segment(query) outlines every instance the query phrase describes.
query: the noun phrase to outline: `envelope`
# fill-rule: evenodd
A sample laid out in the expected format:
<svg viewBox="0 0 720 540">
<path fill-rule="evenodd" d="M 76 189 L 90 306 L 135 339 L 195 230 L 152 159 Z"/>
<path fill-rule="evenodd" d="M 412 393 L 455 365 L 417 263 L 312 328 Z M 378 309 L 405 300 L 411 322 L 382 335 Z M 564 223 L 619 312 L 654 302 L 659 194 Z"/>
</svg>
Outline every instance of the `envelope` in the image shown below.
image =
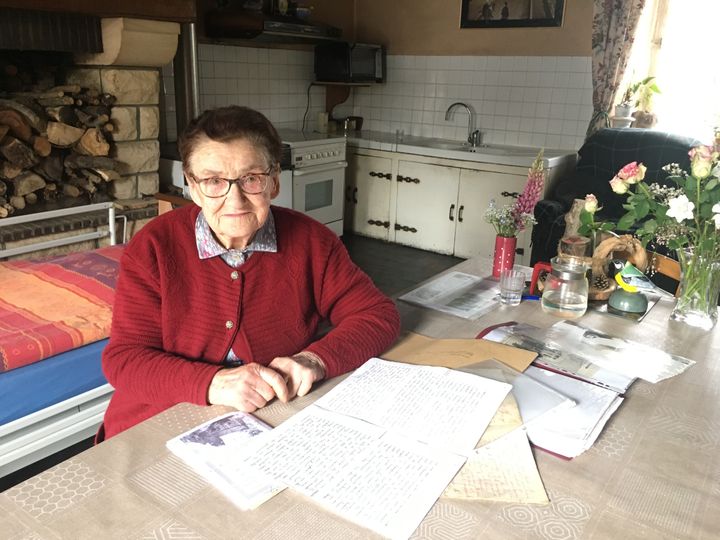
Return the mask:
<svg viewBox="0 0 720 540">
<path fill-rule="evenodd" d="M 528 367 L 537 356 L 535 352 L 528 351 L 514 347 L 481 339 L 436 339 L 410 332 L 402 336 L 394 346 L 380 356 L 385 359 L 409 363 L 457 368 L 487 360 L 495 359 L 516 370 L 522 372 Z"/>
</svg>

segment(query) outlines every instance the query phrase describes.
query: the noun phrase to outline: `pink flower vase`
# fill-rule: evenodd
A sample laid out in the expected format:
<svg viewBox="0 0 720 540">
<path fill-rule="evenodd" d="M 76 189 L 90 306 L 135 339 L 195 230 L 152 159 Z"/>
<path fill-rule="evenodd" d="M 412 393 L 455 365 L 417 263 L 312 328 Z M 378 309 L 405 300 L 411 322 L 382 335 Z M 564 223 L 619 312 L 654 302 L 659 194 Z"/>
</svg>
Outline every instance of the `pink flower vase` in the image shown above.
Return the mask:
<svg viewBox="0 0 720 540">
<path fill-rule="evenodd" d="M 510 237 L 496 236 L 493 266 L 493 277 L 499 278 L 502 271 L 508 269 L 512 269 L 514 265 L 516 245 L 517 245 L 517 237 Z"/>
</svg>

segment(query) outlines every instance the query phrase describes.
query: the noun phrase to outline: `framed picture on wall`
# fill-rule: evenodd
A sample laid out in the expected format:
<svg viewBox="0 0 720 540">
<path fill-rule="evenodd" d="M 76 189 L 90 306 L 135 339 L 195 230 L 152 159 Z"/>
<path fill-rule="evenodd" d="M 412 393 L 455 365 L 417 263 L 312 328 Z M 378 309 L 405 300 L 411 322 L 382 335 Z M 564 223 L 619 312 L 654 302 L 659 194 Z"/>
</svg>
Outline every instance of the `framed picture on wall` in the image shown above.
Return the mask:
<svg viewBox="0 0 720 540">
<path fill-rule="evenodd" d="M 460 24 L 461 28 L 491 28 L 514 27 L 561 27 L 565 0 L 462 0 L 461 20 Z"/>
</svg>

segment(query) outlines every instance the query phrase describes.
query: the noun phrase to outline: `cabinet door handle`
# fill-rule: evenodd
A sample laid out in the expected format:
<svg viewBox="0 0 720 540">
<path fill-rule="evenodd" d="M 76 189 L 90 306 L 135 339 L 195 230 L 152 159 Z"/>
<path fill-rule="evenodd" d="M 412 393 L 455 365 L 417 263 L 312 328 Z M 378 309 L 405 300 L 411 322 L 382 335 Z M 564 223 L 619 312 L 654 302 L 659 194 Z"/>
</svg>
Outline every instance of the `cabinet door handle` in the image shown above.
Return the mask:
<svg viewBox="0 0 720 540">
<path fill-rule="evenodd" d="M 454 214 L 455 204 L 451 204 L 448 216 L 450 221 L 454 221 Z"/>
<path fill-rule="evenodd" d="M 378 226 L 386 228 L 389 228 L 389 221 L 372 220 L 372 219 L 367 221 L 367 223 L 371 225 Z"/>
<path fill-rule="evenodd" d="M 352 201 L 355 205 L 356 204 L 358 203 L 357 196 L 358 189 L 356 186 L 353 190 L 352 197 Z"/>
<path fill-rule="evenodd" d="M 515 251 L 516 254 L 521 256 L 524 255 L 524 248 L 517 248 Z"/>
<path fill-rule="evenodd" d="M 507 197 L 518 198 L 520 194 L 521 193 L 515 192 L 502 191 L 501 194 L 503 197 Z"/>
<path fill-rule="evenodd" d="M 397 223 L 395 223 L 394 228 L 396 231 L 399 230 L 406 232 L 416 233 L 417 229 L 413 227 L 404 226 Z"/>
<path fill-rule="evenodd" d="M 464 209 L 464 205 L 461 205 L 458 210 L 458 220 L 459 222 L 463 222 L 463 217 L 462 217 Z"/>
<path fill-rule="evenodd" d="M 416 178 L 406 177 L 401 175 L 397 175 L 396 180 L 399 182 L 403 182 L 419 184 L 420 180 Z"/>
<path fill-rule="evenodd" d="M 369 174 L 369 176 L 374 177 L 378 176 L 377 175 L 377 173 L 373 171 L 370 171 Z"/>
<path fill-rule="evenodd" d="M 391 180 L 392 178 L 392 174 L 390 173 L 385 173 L 384 176 L 381 172 L 378 176 L 384 178 L 388 180 Z"/>
</svg>

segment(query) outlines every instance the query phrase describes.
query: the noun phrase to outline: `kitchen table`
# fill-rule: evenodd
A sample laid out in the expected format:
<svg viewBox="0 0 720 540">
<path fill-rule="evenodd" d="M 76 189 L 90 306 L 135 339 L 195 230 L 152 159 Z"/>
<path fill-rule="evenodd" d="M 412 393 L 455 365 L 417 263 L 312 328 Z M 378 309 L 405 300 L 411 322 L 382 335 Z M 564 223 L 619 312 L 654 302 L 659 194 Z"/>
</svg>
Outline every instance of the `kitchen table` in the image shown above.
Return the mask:
<svg viewBox="0 0 720 540">
<path fill-rule="evenodd" d="M 599 330 L 638 341 L 693 359 L 698 362 L 683 374 L 657 384 L 636 381 L 592 448 L 570 462 L 536 449 L 535 458 L 551 502 L 548 506 L 439 499 L 414 534 L 413 538 L 463 539 L 490 538 L 573 538 L 717 538 L 720 533 L 720 338 L 720 330 L 705 332 L 668 320 L 673 301 L 663 299 L 639 324 L 599 313 L 587 313 L 581 322 Z M 375 534 L 326 511 L 308 499 L 288 489 L 253 511 L 241 511 L 165 449 L 166 440 L 228 410 L 222 407 L 200 407 L 182 403 L 0 494 L 0 528 L 3 538 L 140 538 L 347 539 L 376 538 Z M 404 328 L 433 337 L 473 337 L 486 326 L 515 319 L 546 327 L 559 320 L 542 313 L 538 301 L 525 301 L 516 307 L 502 306 L 478 320 L 472 321 L 399 302 Z M 287 404 L 272 403 L 256 415 L 274 426 L 337 385 L 337 379 L 321 383 L 311 394 Z M 451 269 L 489 276 L 490 261 L 472 258 Z"/>
</svg>

